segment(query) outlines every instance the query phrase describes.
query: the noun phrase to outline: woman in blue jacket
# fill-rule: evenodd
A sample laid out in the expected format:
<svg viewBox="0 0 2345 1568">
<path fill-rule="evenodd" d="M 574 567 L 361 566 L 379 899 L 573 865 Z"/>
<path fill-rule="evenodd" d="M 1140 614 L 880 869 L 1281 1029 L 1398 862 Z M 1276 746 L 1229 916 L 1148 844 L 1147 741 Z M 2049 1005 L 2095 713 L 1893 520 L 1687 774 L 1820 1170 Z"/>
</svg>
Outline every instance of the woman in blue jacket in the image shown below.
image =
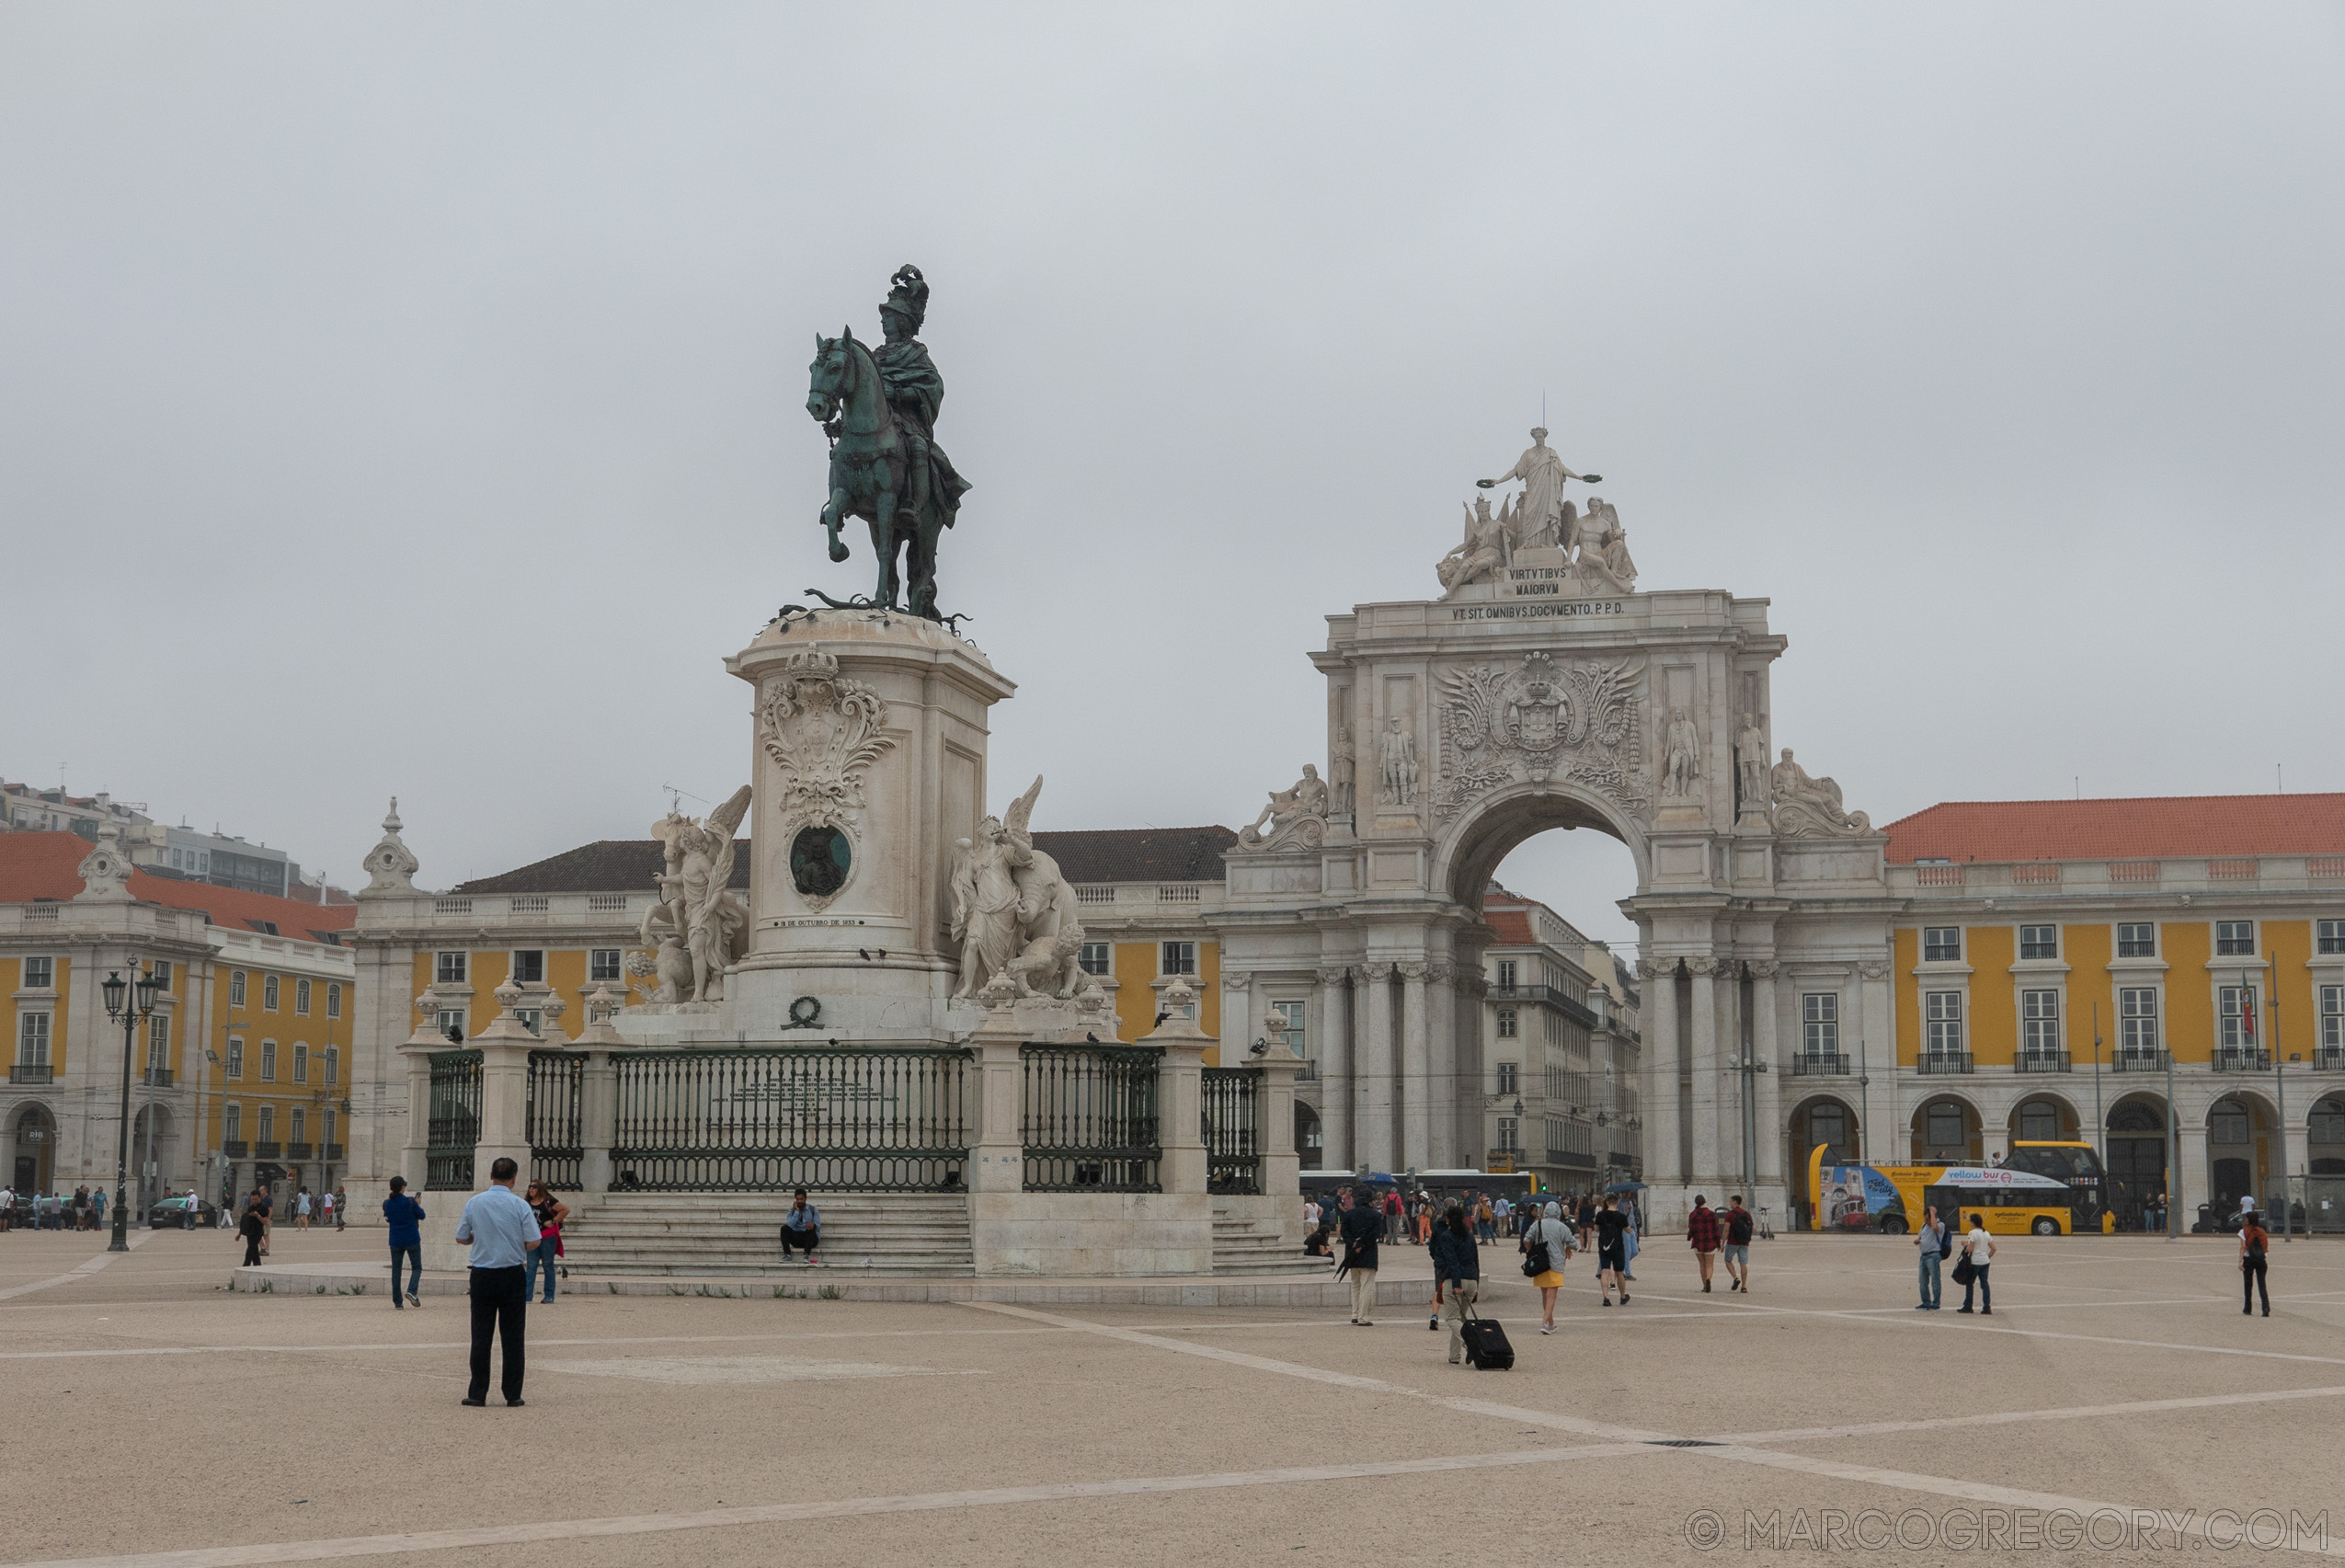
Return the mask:
<svg viewBox="0 0 2345 1568">
<path fill-rule="evenodd" d="M 1441 1315 L 1449 1324 L 1449 1360 L 1452 1365 L 1463 1364 L 1462 1325 L 1467 1309 L 1477 1299 L 1479 1288 L 1478 1247 L 1470 1222 L 1461 1204 L 1450 1202 L 1429 1243 L 1437 1288 L 1443 1288 Z"/>
</svg>

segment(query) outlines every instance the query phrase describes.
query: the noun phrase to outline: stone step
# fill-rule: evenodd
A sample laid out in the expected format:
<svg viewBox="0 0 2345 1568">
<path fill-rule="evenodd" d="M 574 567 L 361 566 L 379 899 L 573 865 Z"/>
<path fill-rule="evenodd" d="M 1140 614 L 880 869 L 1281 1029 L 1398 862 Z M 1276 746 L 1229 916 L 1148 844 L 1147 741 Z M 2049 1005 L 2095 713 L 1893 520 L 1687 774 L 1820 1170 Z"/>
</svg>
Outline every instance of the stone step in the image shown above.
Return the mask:
<svg viewBox="0 0 2345 1568">
<path fill-rule="evenodd" d="M 967 1276 L 975 1272 L 967 1199 L 960 1194 L 824 1194 L 814 1200 L 822 1216 L 822 1252 L 830 1267 L 781 1260 L 778 1231 L 793 1203 L 789 1194 L 627 1193 L 601 1194 L 581 1205 L 565 1236 L 576 1267 L 583 1271 L 623 1276 L 752 1277 L 852 1272 L 858 1276 Z"/>
</svg>

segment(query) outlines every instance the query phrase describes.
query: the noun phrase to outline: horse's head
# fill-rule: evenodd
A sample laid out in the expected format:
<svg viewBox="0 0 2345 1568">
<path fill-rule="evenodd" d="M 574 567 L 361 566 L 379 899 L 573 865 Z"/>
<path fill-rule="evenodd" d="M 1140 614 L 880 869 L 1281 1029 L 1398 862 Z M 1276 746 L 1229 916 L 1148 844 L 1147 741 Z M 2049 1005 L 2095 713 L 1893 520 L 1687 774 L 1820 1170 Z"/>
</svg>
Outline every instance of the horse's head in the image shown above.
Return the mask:
<svg viewBox="0 0 2345 1568">
<path fill-rule="evenodd" d="M 841 403 L 852 395 L 856 382 L 851 327 L 846 327 L 838 338 L 826 338 L 818 333 L 816 354 L 810 365 L 810 381 L 806 406 L 811 418 L 826 424 L 838 415 Z"/>
</svg>

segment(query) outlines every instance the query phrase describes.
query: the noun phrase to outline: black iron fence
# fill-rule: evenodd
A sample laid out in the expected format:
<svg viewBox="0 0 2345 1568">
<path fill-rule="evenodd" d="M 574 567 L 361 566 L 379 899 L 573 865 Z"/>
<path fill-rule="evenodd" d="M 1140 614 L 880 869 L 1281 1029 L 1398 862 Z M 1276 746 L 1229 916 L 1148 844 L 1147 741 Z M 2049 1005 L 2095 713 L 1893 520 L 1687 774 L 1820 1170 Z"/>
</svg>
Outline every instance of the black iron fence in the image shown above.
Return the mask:
<svg viewBox="0 0 2345 1568">
<path fill-rule="evenodd" d="M 582 1187 L 581 1167 L 583 1157 L 582 1093 L 587 1056 L 555 1050 L 532 1051 L 529 1060 L 524 1125 L 531 1151 L 531 1176 L 554 1191 L 576 1191 Z"/>
<path fill-rule="evenodd" d="M 1261 1070 L 1253 1068 L 1207 1068 L 1202 1070 L 1201 1132 L 1207 1149 L 1207 1192 L 1227 1195 L 1255 1195 L 1261 1191 L 1261 1142 L 1257 1114 L 1261 1097 Z"/>
<path fill-rule="evenodd" d="M 945 1048 L 747 1048 L 614 1053 L 617 1109 L 612 1151 L 614 1189 L 685 1191 L 857 1190 L 961 1190 L 969 1139 L 967 1052 Z"/>
<path fill-rule="evenodd" d="M 1158 1085 L 1162 1054 L 1159 1047 L 1086 1045 L 1028 1045 L 1022 1047 L 1024 1187 L 1031 1191 L 1161 1192 Z"/>
<path fill-rule="evenodd" d="M 451 1050 L 429 1055 L 426 1190 L 471 1191 L 474 1185 L 475 1153 L 480 1129 L 482 1095 L 482 1056 L 478 1050 Z"/>
</svg>

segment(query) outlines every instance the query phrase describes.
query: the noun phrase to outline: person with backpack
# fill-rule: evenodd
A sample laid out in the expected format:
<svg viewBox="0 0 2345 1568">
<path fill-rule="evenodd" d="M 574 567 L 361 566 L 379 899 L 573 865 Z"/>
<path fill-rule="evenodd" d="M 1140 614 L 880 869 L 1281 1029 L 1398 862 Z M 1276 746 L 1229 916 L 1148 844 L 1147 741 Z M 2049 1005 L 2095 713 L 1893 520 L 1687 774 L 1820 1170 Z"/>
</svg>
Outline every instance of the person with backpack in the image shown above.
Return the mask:
<svg viewBox="0 0 2345 1568">
<path fill-rule="evenodd" d="M 1940 1309 L 1942 1293 L 1939 1265 L 1942 1254 L 1947 1252 L 1947 1226 L 1939 1218 L 1934 1206 L 1927 1206 L 1914 1242 L 1919 1251 L 1918 1280 L 1921 1299 L 1915 1310 L 1934 1310 Z"/>
<path fill-rule="evenodd" d="M 1452 1201 L 1429 1242 L 1437 1288 L 1443 1292 L 1439 1315 L 1449 1323 L 1448 1359 L 1452 1366 L 1464 1364 L 1463 1326 L 1467 1311 L 1478 1298 L 1480 1278 L 1477 1243 L 1472 1224 L 1463 1206 Z"/>
<path fill-rule="evenodd" d="M 1622 1306 L 1631 1299 L 1626 1288 L 1627 1272 L 1626 1241 L 1630 1233 L 1628 1216 L 1619 1210 L 1616 1196 L 1607 1194 L 1595 1220 L 1602 1306 L 1612 1306 L 1611 1290 L 1618 1287 Z"/>
<path fill-rule="evenodd" d="M 1372 1327 L 1378 1249 L 1388 1219 L 1372 1192 L 1357 1197 L 1352 1188 L 1343 1194 L 1343 1216 L 1338 1229 L 1344 1250 L 1338 1268 L 1338 1277 L 1348 1276 L 1351 1284 L 1352 1324 Z"/>
<path fill-rule="evenodd" d="M 1749 1248 L 1755 1230 L 1755 1218 L 1744 1207 L 1741 1195 L 1730 1195 L 1730 1209 L 1721 1216 L 1723 1231 L 1723 1258 L 1730 1278 L 1730 1290 L 1748 1293 L 1750 1276 Z"/>
<path fill-rule="evenodd" d="M 2271 1314 L 2267 1273 L 2268 1269 L 2269 1235 L 2259 1218 L 2251 1210 L 2245 1214 L 2240 1233 L 2240 1267 L 2243 1277 L 2243 1315 L 2250 1315 L 2255 1298 L 2260 1291 L 2262 1301 L 2262 1315 L 2268 1318 Z"/>
<path fill-rule="evenodd" d="M 1718 1213 L 1707 1206 L 1705 1195 L 1696 1194 L 1688 1219 L 1687 1236 L 1689 1246 L 1697 1254 L 1702 1293 L 1711 1293 L 1713 1272 L 1722 1239 L 1722 1227 Z"/>
<path fill-rule="evenodd" d="M 1973 1295 L 1974 1288 L 1981 1304 L 1981 1315 L 1992 1315 L 1991 1292 L 1987 1273 L 1996 1248 L 1985 1230 L 1982 1214 L 1974 1213 L 1970 1217 L 1972 1228 L 1961 1242 L 1964 1254 L 1955 1270 L 1957 1282 L 1965 1286 L 1965 1301 L 1958 1312 L 1973 1312 Z"/>
<path fill-rule="evenodd" d="M 1564 1265 L 1574 1246 L 1573 1229 L 1561 1219 L 1562 1209 L 1558 1202 L 1546 1204 L 1539 1219 L 1527 1227 L 1520 1244 L 1524 1254 L 1523 1272 L 1541 1291 L 1542 1313 L 1541 1334 L 1551 1334 L 1554 1331 L 1553 1315 L 1558 1296 L 1565 1282 Z"/>
</svg>

